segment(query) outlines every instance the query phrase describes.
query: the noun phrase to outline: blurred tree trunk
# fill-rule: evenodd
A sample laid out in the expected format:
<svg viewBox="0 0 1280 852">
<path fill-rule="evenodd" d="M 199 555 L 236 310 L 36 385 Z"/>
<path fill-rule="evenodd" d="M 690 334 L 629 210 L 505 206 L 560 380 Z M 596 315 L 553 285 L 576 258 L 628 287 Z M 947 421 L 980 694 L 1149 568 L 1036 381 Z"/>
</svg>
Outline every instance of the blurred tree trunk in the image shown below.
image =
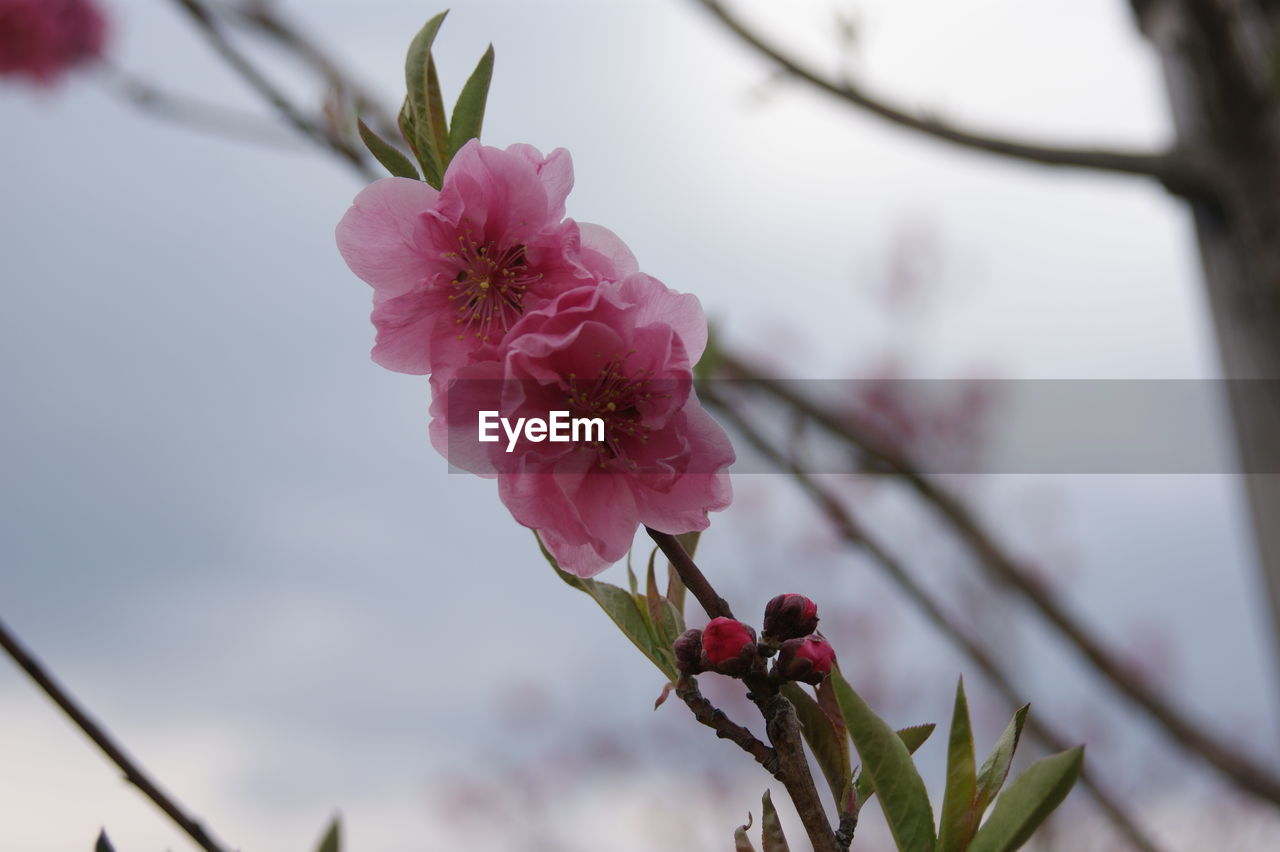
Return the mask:
<svg viewBox="0 0 1280 852">
<path fill-rule="evenodd" d="M 1193 157 L 1209 178 L 1212 192 L 1189 197 L 1201 255 L 1207 292 L 1226 379 L 1280 380 L 1280 78 L 1280 0 L 1131 0 L 1142 31 L 1160 54 L 1171 101 L 1179 148 Z M 1236 440 L 1255 532 L 1257 555 L 1270 605 L 1275 651 L 1280 661 L 1280 472 L 1280 381 L 1230 383 L 1228 392 Z"/>
</svg>

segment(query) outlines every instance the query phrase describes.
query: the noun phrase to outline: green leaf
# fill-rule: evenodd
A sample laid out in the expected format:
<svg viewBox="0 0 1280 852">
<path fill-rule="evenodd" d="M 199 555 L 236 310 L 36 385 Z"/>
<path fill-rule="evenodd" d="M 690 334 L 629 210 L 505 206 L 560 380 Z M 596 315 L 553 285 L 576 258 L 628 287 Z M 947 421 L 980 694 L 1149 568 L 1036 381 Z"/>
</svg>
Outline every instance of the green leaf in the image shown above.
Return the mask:
<svg viewBox="0 0 1280 852">
<path fill-rule="evenodd" d="M 883 720 L 875 714 L 843 677 L 837 668 L 830 675 L 838 702 L 850 734 L 863 764 L 863 774 L 879 797 L 881 806 L 900 852 L 933 852 L 936 841 L 932 809 L 924 783 L 914 765 L 909 750 L 901 737 Z"/>
<path fill-rule="evenodd" d="M 978 772 L 974 824 L 979 825 L 984 814 L 1004 783 L 1019 742 L 1020 738 L 1029 710 L 1029 705 L 1025 705 L 1016 711 L 1011 721 L 997 742 L 992 751 Z"/>
<path fill-rule="evenodd" d="M 674 652 L 670 644 L 664 646 L 655 634 L 640 603 L 643 599 L 619 587 L 589 578 L 579 578 L 560 569 L 555 559 L 538 538 L 539 549 L 559 577 L 567 584 L 590 595 L 634 645 L 638 648 L 673 682 L 679 678 L 675 667 Z"/>
<path fill-rule="evenodd" d="M 934 722 L 901 728 L 896 732 L 910 753 L 914 754 L 930 737 L 936 728 Z"/>
<path fill-rule="evenodd" d="M 914 754 L 929 738 L 936 727 L 933 722 L 899 729 L 896 733 L 903 742 L 910 754 Z M 854 784 L 856 799 L 860 808 L 875 792 L 871 785 L 870 779 L 864 773 L 860 773 Z"/>
<path fill-rule="evenodd" d="M 357 118 L 357 124 L 360 137 L 368 149 L 378 161 L 394 176 L 409 178 L 416 180 L 420 179 L 418 171 L 409 159 L 375 133 L 361 120 Z"/>
<path fill-rule="evenodd" d="M 770 792 L 766 790 L 762 798 L 762 836 L 764 852 L 790 852 L 777 812 L 771 800 Z"/>
<path fill-rule="evenodd" d="M 449 133 L 442 93 L 433 57 L 428 54 L 425 72 L 427 83 L 427 129 L 431 139 L 431 143 L 442 174 L 446 171 L 453 154 L 449 146 Z"/>
<path fill-rule="evenodd" d="M 437 189 L 442 187 L 442 175 L 429 150 L 424 152 L 419 146 L 414 118 L 409 100 L 406 96 L 398 117 L 398 122 L 402 135 L 422 169 L 423 178 L 430 185 Z"/>
<path fill-rule="evenodd" d="M 630 551 L 628 551 L 626 562 L 626 566 L 630 590 L 633 595 L 638 594 L 638 580 L 632 566 L 632 559 Z"/>
<path fill-rule="evenodd" d="M 488 94 L 492 77 L 495 54 L 491 43 L 461 91 L 452 113 L 449 140 L 451 155 L 456 153 L 466 142 L 473 138 L 480 139 Z"/>
<path fill-rule="evenodd" d="M 749 813 L 747 823 L 738 827 L 734 832 L 735 852 L 755 852 L 747 833 L 750 829 L 753 821 Z"/>
<path fill-rule="evenodd" d="M 1083 764 L 1084 747 L 1081 746 L 1037 761 L 1018 777 L 998 799 L 990 817 L 976 834 L 968 852 L 1011 852 L 1025 844 L 1035 831 L 1066 797 L 1078 778 Z"/>
<path fill-rule="evenodd" d="M 686 589 L 674 567 L 668 562 L 668 580 L 667 597 L 683 622 L 685 609 Z M 692 559 L 695 555 L 702 531 L 692 531 L 687 533 L 680 534 L 675 537 Z"/>
<path fill-rule="evenodd" d="M 444 167 L 434 143 L 429 92 L 429 70 L 432 66 L 431 53 L 432 44 L 447 14 L 447 10 L 431 18 L 414 37 L 406 54 L 405 69 L 407 97 L 401 116 L 401 128 L 420 163 L 429 183 L 439 189 Z"/>
<path fill-rule="evenodd" d="M 114 847 L 109 840 L 105 832 L 105 829 L 101 829 L 99 835 L 96 840 L 95 847 L 95 852 L 115 852 Z"/>
<path fill-rule="evenodd" d="M 651 554 L 648 564 L 646 583 L 646 606 L 658 640 L 666 647 L 672 647 L 676 640 L 685 630 L 683 616 L 676 612 L 668 600 L 659 593 L 656 580 L 655 567 L 657 547 Z"/>
<path fill-rule="evenodd" d="M 974 744 L 962 677 L 957 686 L 949 739 L 946 788 L 943 801 L 937 849 L 941 852 L 964 852 L 977 825 L 975 806 L 977 785 Z"/>
<path fill-rule="evenodd" d="M 848 736 L 841 718 L 838 728 L 819 703 L 796 683 L 790 682 L 782 685 L 781 692 L 794 705 L 802 733 L 829 786 L 837 810 L 842 809 L 852 782 L 852 770 Z"/>
<path fill-rule="evenodd" d="M 326 832 L 317 848 L 316 852 L 340 852 L 341 848 L 341 827 L 339 818 L 335 817 L 331 822 Z"/>
</svg>

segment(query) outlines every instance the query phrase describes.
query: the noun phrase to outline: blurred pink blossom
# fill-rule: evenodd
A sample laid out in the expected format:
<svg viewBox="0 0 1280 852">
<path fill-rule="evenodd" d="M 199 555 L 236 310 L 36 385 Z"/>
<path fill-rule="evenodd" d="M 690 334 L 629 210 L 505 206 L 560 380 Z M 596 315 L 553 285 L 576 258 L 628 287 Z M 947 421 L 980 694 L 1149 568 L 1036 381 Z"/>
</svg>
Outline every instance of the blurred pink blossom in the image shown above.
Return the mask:
<svg viewBox="0 0 1280 852">
<path fill-rule="evenodd" d="M 653 278 L 637 272 L 617 282 L 605 281 L 566 292 L 520 319 L 491 357 L 458 369 L 451 384 L 433 377 L 432 442 L 454 465 L 484 475 L 498 475 L 500 497 L 518 522 L 536 530 L 564 570 L 583 577 L 594 575 L 626 555 L 640 523 L 671 534 L 706 529 L 708 512 L 726 508 L 732 497 L 726 469 L 735 456 L 727 435 L 701 407 L 693 390 L 692 368 L 707 344 L 706 322 L 696 296 L 675 293 Z M 478 412 L 488 410 L 514 422 L 519 418 L 548 418 L 550 411 L 563 410 L 582 418 L 600 418 L 604 423 L 604 439 L 553 443 L 520 436 L 514 443 L 477 441 Z"/>
<path fill-rule="evenodd" d="M 106 30 L 105 18 L 99 8 L 89 0 L 0 0 L 0 75 L 15 75 L 28 77 L 42 85 L 53 85 L 72 67 L 100 56 L 104 46 Z"/>
<path fill-rule="evenodd" d="M 336 229 L 339 249 L 352 270 L 373 287 L 373 322 L 378 332 L 372 358 L 384 367 L 404 373 L 444 375 L 468 362 L 480 349 L 498 345 L 526 312 L 538 309 L 564 291 L 601 278 L 617 279 L 638 268 L 626 246 L 606 229 L 565 219 L 565 201 L 574 180 L 569 152 L 559 148 L 546 157 L 530 145 L 514 145 L 504 150 L 470 141 L 459 151 L 447 169 L 440 192 L 420 181 L 394 177 L 376 181 L 361 192 Z"/>
</svg>

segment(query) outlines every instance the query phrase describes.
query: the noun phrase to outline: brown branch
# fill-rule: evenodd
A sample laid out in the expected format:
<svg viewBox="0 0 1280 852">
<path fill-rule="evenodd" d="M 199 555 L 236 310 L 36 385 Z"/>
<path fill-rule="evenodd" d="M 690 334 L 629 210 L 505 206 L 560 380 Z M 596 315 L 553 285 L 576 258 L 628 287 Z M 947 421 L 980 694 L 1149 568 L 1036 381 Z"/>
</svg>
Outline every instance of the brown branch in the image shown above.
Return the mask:
<svg viewBox="0 0 1280 852">
<path fill-rule="evenodd" d="M 719 596 L 706 578 L 675 536 L 646 527 L 648 533 L 665 555 L 687 589 L 692 592 L 710 618 L 722 617 L 733 618 L 732 612 L 727 602 Z"/>
<path fill-rule="evenodd" d="M 347 162 L 365 180 L 373 180 L 378 175 L 360 151 L 310 118 L 299 108 L 227 38 L 217 17 L 203 0 L 174 0 L 177 5 L 189 15 L 199 30 L 214 49 L 239 75 L 291 125 L 301 133 Z"/>
<path fill-rule="evenodd" d="M 1205 182 L 1188 158 L 1178 152 L 1141 153 L 1095 148 L 1070 148 L 1042 145 L 966 130 L 936 119 L 918 116 L 875 96 L 850 82 L 834 80 L 809 67 L 767 41 L 727 10 L 719 0 L 695 0 L 741 40 L 789 74 L 843 101 L 892 123 L 926 136 L 968 149 L 1048 166 L 1081 168 L 1156 179 L 1175 194 L 1186 195 L 1204 193 Z"/>
<path fill-rule="evenodd" d="M 905 595 L 913 602 L 944 636 L 976 664 L 988 680 L 1013 708 L 1023 704 L 1022 695 L 994 656 L 947 614 L 901 563 L 863 529 L 851 512 L 830 490 L 823 487 L 792 460 L 788 458 L 746 421 L 736 407 L 704 385 L 699 391 L 701 400 L 719 411 L 728 423 L 761 454 L 791 475 L 798 486 L 824 513 L 845 542 L 864 550 Z M 1155 852 L 1158 848 L 1117 804 L 1117 797 L 1106 790 L 1087 768 L 1081 773 L 1081 783 L 1107 817 L 1135 848 L 1147 852 Z M 1037 716 L 1029 716 L 1027 723 L 1029 731 L 1051 750 L 1062 751 L 1069 747 L 1068 740 Z"/>
<path fill-rule="evenodd" d="M 134 785 L 156 805 L 200 847 L 208 852 L 225 852 L 224 848 L 212 839 L 203 827 L 183 811 L 112 738 L 108 732 L 84 711 L 66 691 L 41 665 L 7 628 L 0 621 L 0 645 L 21 669 L 25 671 L 36 684 L 124 774 L 126 780 Z"/>
<path fill-rule="evenodd" d="M 840 852 L 836 836 L 827 820 L 811 774 L 794 708 L 762 669 L 757 669 L 743 678 L 750 691 L 749 696 L 761 711 L 773 748 L 768 751 L 767 764 L 757 746 L 762 746 L 747 730 L 733 724 L 709 703 L 690 702 L 682 690 L 687 682 L 692 684 L 692 693 L 701 698 L 693 678 L 682 678 L 676 692 L 691 708 L 700 722 L 716 729 L 718 736 L 729 738 L 751 753 L 783 784 L 798 812 L 815 852 Z M 717 593 L 675 536 L 646 527 L 647 531 L 666 556 L 684 583 L 711 617 L 733 617 L 728 604 Z M 763 665 L 763 657 L 757 657 L 757 666 Z"/>
<path fill-rule="evenodd" d="M 260 0 L 247 0 L 228 7 L 232 21 L 270 38 L 320 76 L 338 96 L 347 96 L 367 125 L 376 129 L 383 137 L 398 138 L 400 132 L 394 117 L 377 96 L 361 85 L 315 40 L 308 35 L 294 22 L 281 15 L 277 3 Z"/>
<path fill-rule="evenodd" d="M 805 754 L 800 726 L 794 707 L 787 698 L 778 692 L 776 686 L 771 686 L 769 692 L 762 695 L 753 687 L 752 697 L 765 720 L 767 732 L 778 757 L 779 771 L 777 777 L 786 789 L 801 819 L 815 852 L 842 852 L 835 833 L 831 827 L 823 807 Z"/>
<path fill-rule="evenodd" d="M 1132 676 L 1132 671 L 1061 604 L 1045 587 L 1034 580 L 1012 557 L 1008 556 L 973 515 L 958 499 L 918 471 L 900 454 L 887 449 L 856 430 L 854 426 L 789 389 L 782 382 L 762 376 L 726 352 L 719 355 L 721 368 L 781 400 L 834 436 L 889 467 L 937 511 L 997 581 L 1018 592 L 1044 620 L 1061 634 L 1107 683 L 1153 719 L 1179 747 L 1218 770 L 1240 790 L 1280 806 L 1280 778 L 1198 725 L 1146 682 Z"/>
<path fill-rule="evenodd" d="M 698 722 L 715 730 L 718 737 L 729 740 L 751 755 L 768 773 L 781 781 L 778 758 L 775 750 L 756 738 L 749 729 L 735 723 L 723 712 L 702 695 L 695 679 L 690 676 L 683 676 L 676 685 L 675 693 L 690 709 Z"/>
<path fill-rule="evenodd" d="M 162 119 L 232 138 L 280 147 L 296 148 L 298 143 L 288 129 L 268 119 L 213 103 L 168 91 L 136 76 L 108 66 L 98 78 L 110 93 L 120 98 L 131 106 Z"/>
</svg>

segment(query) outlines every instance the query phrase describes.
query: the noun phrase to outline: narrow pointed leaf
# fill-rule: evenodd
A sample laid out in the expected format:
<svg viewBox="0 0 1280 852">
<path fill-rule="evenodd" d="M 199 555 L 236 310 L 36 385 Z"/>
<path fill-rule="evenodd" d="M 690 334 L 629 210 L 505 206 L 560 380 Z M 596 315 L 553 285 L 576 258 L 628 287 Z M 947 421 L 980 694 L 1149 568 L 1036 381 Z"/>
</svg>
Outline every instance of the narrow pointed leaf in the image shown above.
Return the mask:
<svg viewBox="0 0 1280 852">
<path fill-rule="evenodd" d="M 936 728 L 934 722 L 901 728 L 896 732 L 910 753 L 914 754 L 930 737 Z"/>
<path fill-rule="evenodd" d="M 442 174 L 446 173 L 452 154 L 449 145 L 449 131 L 439 79 L 433 57 L 428 54 L 425 69 L 427 93 L 427 130 L 431 139 L 431 144 Z"/>
<path fill-rule="evenodd" d="M 1084 748 L 1081 746 L 1038 761 L 1021 774 L 998 799 L 990 817 L 976 834 L 968 852 L 1011 852 L 1025 844 L 1035 831 L 1066 797 L 1078 778 L 1083 764 Z"/>
<path fill-rule="evenodd" d="M 932 722 L 900 729 L 896 732 L 910 754 L 914 754 L 929 738 L 936 727 Z M 866 802 L 874 793 L 869 777 L 864 773 L 860 773 L 854 784 L 856 799 L 860 806 Z"/>
<path fill-rule="evenodd" d="M 793 682 L 784 685 L 780 691 L 794 705 L 802 733 L 831 790 L 837 809 L 842 806 L 852 782 L 852 770 L 848 736 L 841 718 L 838 730 L 822 707 L 799 685 Z"/>
<path fill-rule="evenodd" d="M 96 840 L 94 852 L 115 852 L 114 848 L 107 836 L 103 828 Z"/>
<path fill-rule="evenodd" d="M 752 826 L 753 822 L 751 814 L 749 814 L 747 823 L 738 827 L 734 832 L 735 852 L 756 852 L 749 838 L 747 833 Z"/>
<path fill-rule="evenodd" d="M 674 567 L 668 562 L 668 582 L 667 597 L 683 620 L 685 608 L 686 589 Z M 691 558 L 695 555 L 702 531 L 693 531 L 675 536 Z"/>
<path fill-rule="evenodd" d="M 646 582 L 646 605 L 658 639 L 664 646 L 673 646 L 675 641 L 685 630 L 683 616 L 676 612 L 668 600 L 659 593 L 656 580 L 655 563 L 657 549 L 655 548 L 649 559 Z"/>
<path fill-rule="evenodd" d="M 777 812 L 771 800 L 770 792 L 766 790 L 762 799 L 762 830 L 763 852 L 790 852 Z"/>
<path fill-rule="evenodd" d="M 668 580 L 666 597 L 676 611 L 680 614 L 683 620 L 684 615 L 686 595 L 686 588 L 674 569 L 669 564 L 668 569 Z"/>
<path fill-rule="evenodd" d="M 949 739 L 946 785 L 940 821 L 938 852 L 964 852 L 976 826 L 976 759 L 967 703 L 962 678 L 958 682 Z"/>
<path fill-rule="evenodd" d="M 631 555 L 629 551 L 627 555 L 626 565 L 629 587 L 633 594 L 638 594 L 638 579 L 633 569 Z"/>
<path fill-rule="evenodd" d="M 879 797 L 881 806 L 900 852 L 933 852 L 936 842 L 933 812 L 924 783 L 915 767 L 906 744 L 884 720 L 877 716 L 842 676 L 838 669 L 833 669 L 830 676 L 845 722 L 863 765 L 863 774 Z"/>
<path fill-rule="evenodd" d="M 394 176 L 409 178 L 416 180 L 420 179 L 419 173 L 408 158 L 371 130 L 362 120 L 358 119 L 357 124 L 360 137 L 368 149 L 378 161 L 385 168 Z"/>
<path fill-rule="evenodd" d="M 643 610 L 643 599 L 617 586 L 588 578 L 579 578 L 560 569 L 555 559 L 546 549 L 541 540 L 537 539 L 541 553 L 559 577 L 567 584 L 588 594 L 604 611 L 629 640 L 638 648 L 673 682 L 678 679 L 672 648 L 663 646 L 656 638 Z"/>
<path fill-rule="evenodd" d="M 431 62 L 431 49 L 435 38 L 447 14 L 447 10 L 431 18 L 415 36 L 410 45 L 405 59 L 406 102 L 401 114 L 401 127 L 421 165 L 429 183 L 438 188 L 444 169 L 434 147 L 429 121 L 430 113 L 428 93 L 428 67 Z"/>
<path fill-rule="evenodd" d="M 1001 736 L 990 754 L 978 772 L 975 802 L 975 825 L 981 822 L 982 817 L 1004 783 L 1019 742 L 1021 733 L 1029 711 L 1029 705 L 1025 705 L 1016 711 L 1011 721 Z"/>
<path fill-rule="evenodd" d="M 489 46 L 461 91 L 451 116 L 450 139 L 451 154 L 455 154 L 467 141 L 473 138 L 480 139 L 488 94 L 493 71 L 495 55 L 493 45 Z"/>
<path fill-rule="evenodd" d="M 329 826 L 325 834 L 317 848 L 316 852 L 340 852 L 341 848 L 341 831 L 340 820 L 335 817 Z"/>
</svg>

